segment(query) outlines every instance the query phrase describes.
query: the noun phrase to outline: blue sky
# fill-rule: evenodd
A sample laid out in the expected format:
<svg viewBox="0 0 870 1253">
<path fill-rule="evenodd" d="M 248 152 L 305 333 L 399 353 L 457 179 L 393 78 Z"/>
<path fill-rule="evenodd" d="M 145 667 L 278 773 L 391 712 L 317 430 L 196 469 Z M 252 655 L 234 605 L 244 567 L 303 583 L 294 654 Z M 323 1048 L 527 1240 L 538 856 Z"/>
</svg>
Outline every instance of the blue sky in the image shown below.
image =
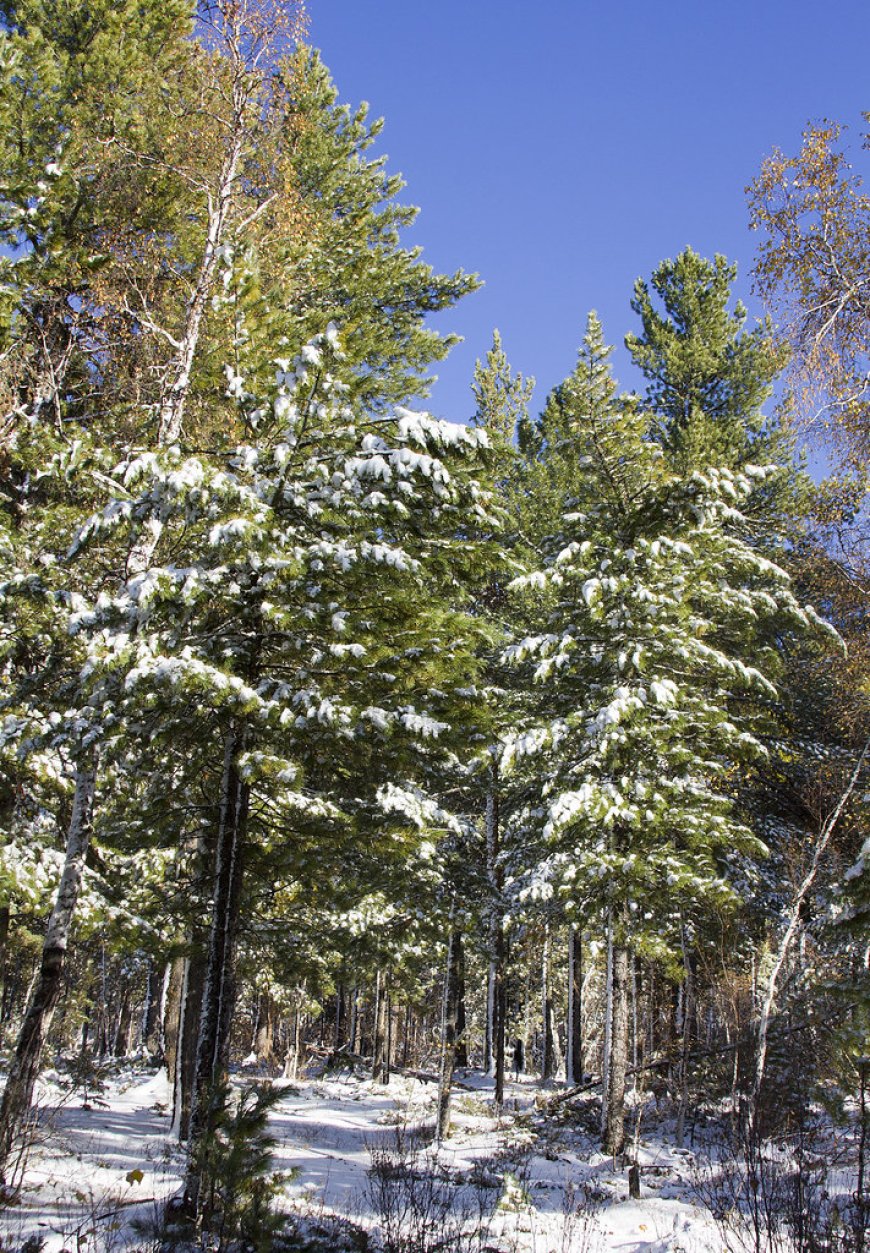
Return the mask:
<svg viewBox="0 0 870 1253">
<path fill-rule="evenodd" d="M 443 271 L 460 267 L 479 273 L 486 286 L 439 319 L 438 325 L 466 337 L 441 367 L 429 406 L 440 416 L 466 421 L 473 408 L 469 389 L 474 363 L 486 350 L 498 326 L 514 369 L 537 376 L 536 407 L 573 366 L 587 310 L 597 309 L 609 341 L 618 345 L 616 371 L 625 386 L 637 384 L 621 342 L 636 321 L 629 306 L 634 279 L 689 244 L 706 255 L 722 252 L 740 265 L 739 294 L 757 315 L 748 277 L 755 241 L 748 228 L 744 189 L 774 145 L 794 153 L 806 121 L 829 117 L 849 124 L 856 150 L 863 109 L 868 109 L 869 0 L 719 0 L 612 1 L 610 5 L 579 0 L 539 0 L 538 5 L 496 0 L 310 0 L 310 40 L 321 49 L 344 101 L 366 100 L 387 123 L 378 148 L 408 183 L 403 199 L 422 208 L 408 241 L 422 245 L 426 260 Z"/>
</svg>

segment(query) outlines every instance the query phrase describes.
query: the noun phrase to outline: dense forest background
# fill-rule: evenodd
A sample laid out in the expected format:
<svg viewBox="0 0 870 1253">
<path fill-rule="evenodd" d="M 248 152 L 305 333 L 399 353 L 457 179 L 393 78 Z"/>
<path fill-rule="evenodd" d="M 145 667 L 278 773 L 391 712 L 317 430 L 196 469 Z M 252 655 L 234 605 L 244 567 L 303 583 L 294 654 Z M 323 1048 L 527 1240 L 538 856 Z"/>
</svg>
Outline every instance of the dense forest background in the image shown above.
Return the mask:
<svg viewBox="0 0 870 1253">
<path fill-rule="evenodd" d="M 242 1062 L 294 1076 L 314 1051 L 364 1059 L 381 1080 L 395 1067 L 438 1072 L 440 1136 L 448 1134 L 454 1067 L 489 1069 L 501 1102 L 507 1067 L 601 1091 L 601 1141 L 613 1156 L 625 1152 L 627 1089 L 642 1083 L 674 1102 L 678 1139 L 700 1100 L 727 1100 L 755 1135 L 776 1136 L 818 1095 L 833 1109 L 849 1102 L 867 1131 L 867 823 L 870 672 L 867 646 L 868 204 L 833 123 L 808 129 L 797 155 L 773 154 L 750 189 L 750 215 L 760 234 L 754 281 L 776 319 L 752 327 L 731 294 L 735 267 L 686 249 L 635 286 L 627 348 L 647 384 L 642 395 L 619 390 L 601 323 L 590 313 L 572 373 L 531 413 L 529 382 L 511 368 L 498 335 L 470 381 L 476 414 L 468 427 L 419 413 L 431 369 L 452 346 L 426 320 L 475 288 L 474 276 L 436 274 L 402 238 L 415 216 L 373 145 L 380 125 L 341 103 L 321 57 L 304 43 L 304 12 L 291 6 L 139 0 L 49 5 L 2 4 L 0 258 L 0 676 L 0 1030 L 10 1063 L 0 1118 L 0 1161 L 9 1192 L 19 1179 L 36 1076 L 49 1055 L 76 1054 L 79 1065 L 139 1052 L 165 1063 L 175 1083 L 174 1131 L 190 1148 L 185 1202 L 200 1218 L 214 1201 L 212 1143 L 227 1103 L 229 1070 Z M 796 449 L 808 424 L 826 439 L 833 473 L 814 482 Z"/>
</svg>

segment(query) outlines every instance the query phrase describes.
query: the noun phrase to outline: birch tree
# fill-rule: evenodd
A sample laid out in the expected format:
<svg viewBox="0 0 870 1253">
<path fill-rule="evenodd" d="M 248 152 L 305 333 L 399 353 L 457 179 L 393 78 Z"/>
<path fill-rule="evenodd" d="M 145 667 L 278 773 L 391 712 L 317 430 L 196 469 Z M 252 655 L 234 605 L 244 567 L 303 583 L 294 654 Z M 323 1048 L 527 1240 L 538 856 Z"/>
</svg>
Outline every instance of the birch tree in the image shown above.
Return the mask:
<svg viewBox="0 0 870 1253">
<path fill-rule="evenodd" d="M 767 157 L 749 189 L 750 222 L 761 235 L 754 272 L 758 290 L 780 321 L 794 357 L 790 371 L 793 416 L 829 437 L 849 470 L 864 480 L 868 445 L 870 370 L 867 347 L 870 324 L 870 285 L 867 278 L 870 253 L 870 198 L 864 189 L 860 169 L 843 145 L 843 126 L 827 121 L 806 127 L 798 154 L 792 156 L 778 149 Z"/>
</svg>

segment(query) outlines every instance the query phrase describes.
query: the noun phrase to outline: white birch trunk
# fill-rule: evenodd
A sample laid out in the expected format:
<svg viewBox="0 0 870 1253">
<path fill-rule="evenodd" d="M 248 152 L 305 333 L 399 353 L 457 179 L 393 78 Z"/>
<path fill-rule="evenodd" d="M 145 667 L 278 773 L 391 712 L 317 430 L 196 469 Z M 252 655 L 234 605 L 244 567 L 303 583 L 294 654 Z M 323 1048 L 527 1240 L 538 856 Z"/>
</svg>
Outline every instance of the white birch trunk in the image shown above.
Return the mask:
<svg viewBox="0 0 870 1253">
<path fill-rule="evenodd" d="M 172 446 L 179 437 L 204 315 L 212 292 L 220 252 L 225 236 L 235 188 L 245 135 L 245 113 L 248 102 L 244 95 L 234 90 L 233 132 L 231 145 L 222 165 L 216 193 L 209 196 L 207 233 L 195 286 L 187 307 L 183 331 L 174 363 L 173 380 L 164 395 L 159 412 L 158 442 L 161 447 Z"/>
<path fill-rule="evenodd" d="M 159 1010 L 159 1045 L 161 1055 L 165 1056 L 165 1026 L 166 1010 L 169 992 L 172 962 L 168 961 L 165 964 L 161 988 Z"/>
<path fill-rule="evenodd" d="M 781 940 L 774 963 L 763 991 L 757 1033 L 756 1063 L 751 1106 L 753 1117 L 765 1072 L 769 1026 L 779 978 L 788 956 L 792 942 L 799 928 L 801 907 L 815 880 L 824 854 L 843 811 L 858 782 L 862 768 L 870 750 L 870 739 L 865 744 L 846 787 L 832 813 L 822 826 L 814 850 L 811 864 L 793 900 L 786 929 Z"/>
</svg>

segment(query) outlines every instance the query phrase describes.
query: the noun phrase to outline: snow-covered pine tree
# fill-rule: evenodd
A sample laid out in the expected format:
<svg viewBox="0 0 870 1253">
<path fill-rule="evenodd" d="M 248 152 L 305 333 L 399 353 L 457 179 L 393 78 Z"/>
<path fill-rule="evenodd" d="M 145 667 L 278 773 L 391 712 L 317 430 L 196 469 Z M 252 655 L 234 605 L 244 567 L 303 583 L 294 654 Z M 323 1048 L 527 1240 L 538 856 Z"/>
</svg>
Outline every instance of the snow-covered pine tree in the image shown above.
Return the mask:
<svg viewBox="0 0 870 1253">
<path fill-rule="evenodd" d="M 232 446 L 238 432 L 224 433 L 234 399 L 223 394 L 244 338 L 242 301 L 214 296 L 219 273 L 236 273 L 228 259 L 243 253 L 252 258 L 246 300 L 259 314 L 282 308 L 292 344 L 299 346 L 302 326 L 324 326 L 333 308 L 353 309 L 353 362 L 347 376 L 369 406 L 418 391 L 427 362 L 444 354 L 449 342 L 422 325 L 427 310 L 444 307 L 474 284 L 464 276 L 440 277 L 399 244 L 398 231 L 414 214 L 392 203 L 399 182 L 361 156 L 377 131 L 335 104 L 335 94 L 316 58 L 279 58 L 295 38 L 284 19 L 296 10 L 276 4 L 271 22 L 267 5 L 212 5 L 204 41 L 190 40 L 190 5 L 139 6 L 133 19 L 124 4 L 91 6 L 87 22 L 60 29 L 38 5 L 17 5 L 9 15 L 3 98 L 0 104 L 11 124 L 6 132 L 3 231 L 14 252 L 4 261 L 5 363 L 16 446 L 45 417 L 74 441 L 56 472 L 89 491 L 104 480 L 124 445 L 144 452 L 188 436 L 198 445 Z M 101 585 L 147 567 L 160 523 L 130 550 L 102 544 L 93 570 Z M 32 489 L 51 457 L 39 453 L 12 484 L 12 500 L 23 483 L 32 511 L 40 505 Z M 81 758 L 79 812 L 90 808 L 96 779 L 91 750 Z M 387 334 L 394 322 L 401 322 L 403 350 Z M 99 454 L 100 444 L 114 447 L 111 461 Z M 90 812 L 76 831 L 91 829 Z M 50 583 L 62 593 L 63 575 Z"/>
<path fill-rule="evenodd" d="M 416 813 L 434 754 L 463 705 L 474 707 L 474 642 L 481 628 L 459 608 L 464 566 L 474 555 L 471 529 L 489 523 L 483 496 L 461 463 L 485 443 L 484 435 L 404 411 L 388 419 L 354 411 L 331 363 L 335 333 L 332 329 L 293 361 L 280 360 L 271 392 L 260 395 L 234 383 L 258 442 L 230 449 L 224 459 L 185 456 L 177 449 L 133 458 L 114 474 L 129 495 L 111 500 L 80 536 L 84 546 L 117 528 L 162 535 L 151 566 L 77 619 L 92 644 L 88 676 L 96 700 L 115 708 L 131 743 L 154 709 L 158 736 L 185 720 L 201 745 L 210 745 L 212 784 L 220 800 L 205 819 L 215 867 L 191 1129 L 192 1145 L 209 1132 L 211 1096 L 226 1068 L 244 873 L 253 840 L 290 843 L 297 827 L 334 839 L 329 830 L 349 824 L 367 830 L 375 813 Z M 194 1204 L 198 1180 L 189 1180 Z"/>
<path fill-rule="evenodd" d="M 612 926 L 614 987 L 605 1144 L 614 1153 L 621 1151 L 627 1050 L 628 958 L 632 950 L 668 962 L 679 947 L 680 926 L 706 908 L 728 908 L 750 859 L 764 848 L 734 812 L 727 775 L 734 767 L 763 751 L 758 738 L 758 709 L 775 694 L 776 655 L 759 643 L 760 626 L 775 620 L 783 630 L 806 631 L 816 619 L 796 603 L 784 572 L 745 543 L 739 506 L 762 471 L 692 470 L 682 475 L 670 467 L 649 435 L 649 418 L 615 395 L 599 324 L 591 317 L 576 371 L 566 386 L 567 431 L 577 471 L 573 500 L 566 502 L 559 532 L 548 539 L 542 568 L 517 580 L 516 592 L 539 601 L 545 627 L 508 648 L 508 655 L 544 692 L 546 705 L 518 731 L 506 749 L 502 766 L 531 765 L 539 779 L 544 813 L 540 862 L 526 871 L 526 894 L 563 897 L 570 916 Z"/>
<path fill-rule="evenodd" d="M 512 725 L 516 702 L 501 660 L 501 650 L 511 635 L 513 624 L 507 589 L 510 579 L 527 567 L 527 532 L 530 513 L 534 509 L 515 440 L 526 427 L 534 381 L 512 371 L 498 331 L 494 331 L 493 342 L 483 361 L 477 360 L 472 385 L 475 408 L 472 425 L 487 432 L 493 450 L 492 481 L 504 514 L 500 564 L 489 569 L 485 582 L 477 591 L 478 611 L 488 617 L 497 635 L 486 654 L 486 719 L 480 730 L 479 764 L 469 800 L 483 831 L 477 846 L 483 860 L 478 872 L 485 880 L 484 908 L 476 923 L 483 929 L 482 941 L 487 960 L 486 1027 L 484 1049 L 486 1070 L 494 1077 L 495 1104 L 502 1104 L 506 1069 L 506 984 L 507 976 L 506 911 L 502 846 L 502 824 L 506 808 L 503 782 L 498 768 L 503 736 Z"/>
<path fill-rule="evenodd" d="M 641 332 L 627 337 L 626 344 L 648 381 L 644 400 L 657 417 L 651 436 L 660 444 L 667 461 L 682 473 L 712 465 L 738 470 L 749 464 L 774 464 L 777 469 L 759 482 L 742 508 L 751 525 L 746 534 L 753 546 L 792 574 L 804 595 L 825 607 L 826 616 L 832 619 L 835 601 L 806 581 L 807 519 L 816 490 L 794 460 L 793 435 L 781 420 L 782 407 L 767 416 L 763 407 L 786 356 L 768 320 L 749 330 L 744 306 L 730 299 L 736 268 L 719 255 L 711 262 L 689 249 L 657 267 L 649 284 L 638 281 L 632 306 L 641 319 Z M 814 655 L 823 669 L 834 660 L 828 641 L 808 640 L 798 649 L 784 649 L 785 670 L 779 685 L 782 691 L 766 740 L 769 756 L 762 769 L 743 773 L 737 791 L 739 805 L 770 850 L 762 880 L 742 916 L 740 954 L 732 953 L 744 976 L 760 961 L 773 933 L 786 929 L 790 905 L 782 887 L 807 844 L 815 840 L 818 822 L 812 803 L 802 811 L 795 798 L 808 795 L 805 778 L 808 761 L 826 756 L 820 745 L 808 753 L 813 731 L 798 730 L 805 670 Z M 685 937 L 681 999 L 693 1003 L 708 990 L 691 973 L 700 951 L 711 939 L 709 930 Z M 691 1006 L 678 1016 L 681 1040 L 679 1136 L 687 1100 L 687 1059 L 698 1020 Z M 774 630 L 766 642 L 778 648 Z"/>
</svg>

